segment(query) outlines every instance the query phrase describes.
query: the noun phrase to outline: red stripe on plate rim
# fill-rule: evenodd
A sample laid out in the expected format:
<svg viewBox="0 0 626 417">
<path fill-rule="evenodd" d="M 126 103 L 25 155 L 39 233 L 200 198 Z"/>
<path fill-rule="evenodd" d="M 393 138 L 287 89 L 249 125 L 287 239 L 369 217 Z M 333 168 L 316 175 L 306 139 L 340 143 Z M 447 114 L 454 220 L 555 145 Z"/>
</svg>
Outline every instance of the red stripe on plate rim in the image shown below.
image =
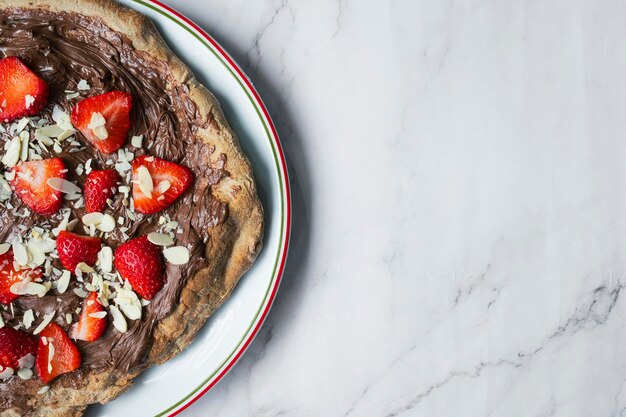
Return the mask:
<svg viewBox="0 0 626 417">
<path fill-rule="evenodd" d="M 236 354 L 215 378 L 203 389 L 179 408 L 167 416 L 172 417 L 178 415 L 205 394 L 221 380 L 241 357 L 254 339 L 265 320 L 271 308 L 281 281 L 285 266 L 289 245 L 291 226 L 291 196 L 287 168 L 284 153 L 274 124 L 267 109 L 255 88 L 241 69 L 230 56 L 215 40 L 196 24 L 179 12 L 157 0 L 143 0 L 149 2 L 173 15 L 190 27 L 213 46 L 239 76 L 253 96 L 257 104 L 262 111 L 266 121 L 271 130 L 274 143 L 279 155 L 284 181 L 284 186 L 286 197 L 286 209 L 285 242 L 282 249 L 281 260 L 275 283 L 268 302 L 256 325 Z"/>
</svg>

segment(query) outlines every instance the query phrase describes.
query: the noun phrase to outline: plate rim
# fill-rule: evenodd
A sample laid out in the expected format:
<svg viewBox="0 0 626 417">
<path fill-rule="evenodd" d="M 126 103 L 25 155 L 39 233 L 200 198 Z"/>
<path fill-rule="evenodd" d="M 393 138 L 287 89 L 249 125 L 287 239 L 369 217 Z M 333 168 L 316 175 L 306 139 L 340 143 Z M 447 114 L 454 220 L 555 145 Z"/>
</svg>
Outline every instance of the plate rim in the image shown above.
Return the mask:
<svg viewBox="0 0 626 417">
<path fill-rule="evenodd" d="M 234 60 L 216 40 L 191 20 L 173 8 L 157 0 L 131 0 L 133 4 L 138 4 L 149 8 L 176 23 L 201 42 L 209 51 L 215 55 L 238 82 L 252 103 L 261 121 L 271 146 L 280 184 L 281 204 L 281 241 L 278 246 L 272 280 L 259 310 L 241 340 L 220 366 L 198 386 L 180 400 L 157 414 L 156 417 L 172 417 L 179 414 L 190 406 L 216 385 L 233 367 L 245 352 L 258 333 L 268 314 L 274 301 L 283 276 L 288 253 L 291 230 L 291 194 L 288 171 L 284 152 L 276 128 L 262 99 L 250 80 Z"/>
</svg>

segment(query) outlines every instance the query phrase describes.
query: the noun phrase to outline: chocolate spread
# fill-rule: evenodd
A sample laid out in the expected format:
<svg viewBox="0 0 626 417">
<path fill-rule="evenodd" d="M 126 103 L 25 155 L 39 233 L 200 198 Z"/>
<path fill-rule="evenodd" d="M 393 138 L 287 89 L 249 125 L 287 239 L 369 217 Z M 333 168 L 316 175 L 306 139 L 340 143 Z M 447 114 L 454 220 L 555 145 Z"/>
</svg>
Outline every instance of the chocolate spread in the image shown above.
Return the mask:
<svg viewBox="0 0 626 417">
<path fill-rule="evenodd" d="M 224 222 L 228 207 L 214 198 L 210 189 L 226 174 L 224 155 L 214 157 L 222 163 L 210 165 L 209 160 L 214 148 L 195 139 L 196 130 L 204 126 L 206 115 L 202 115 L 189 97 L 186 86 L 169 87 L 167 81 L 171 76 L 168 66 L 145 53 L 134 49 L 130 40 L 106 26 L 102 21 L 75 14 L 27 10 L 0 13 L 0 57 L 18 55 L 32 70 L 50 84 L 50 99 L 42 115 L 50 118 L 54 103 L 67 112 L 81 99 L 67 99 L 65 90 L 76 90 L 80 79 L 86 80 L 91 87 L 88 97 L 117 89 L 128 92 L 133 96 L 132 126 L 128 136 L 144 135 L 143 150 L 132 149 L 136 156 L 146 153 L 185 165 L 192 169 L 196 178 L 195 185 L 174 204 L 156 215 L 142 216 L 130 224 L 126 234 L 132 238 L 158 230 L 159 217 L 165 214 L 178 223 L 183 232 L 176 235 L 176 244 L 191 247 L 191 261 L 179 267 L 167 263 L 167 281 L 164 287 L 143 311 L 142 319 L 128 322 L 128 333 L 121 334 L 110 323 L 104 336 L 94 342 L 77 342 L 83 357 L 82 370 L 63 377 L 69 383 L 87 369 L 98 371 L 114 367 L 125 371 L 142 366 L 150 349 L 153 329 L 158 322 L 172 312 L 178 303 L 180 292 L 186 281 L 207 264 L 204 253 L 208 237 L 207 228 Z M 82 306 L 83 300 L 72 292 L 75 279 L 63 295 L 52 289 L 45 297 L 23 296 L 13 303 L 14 311 L 0 309 L 5 325 L 14 326 L 21 322 L 24 310 L 32 309 L 42 315 L 56 311 L 54 321 L 67 330 L 71 325 L 66 323 L 64 314 L 69 313 L 77 320 L 76 310 Z M 86 175 L 76 176 L 75 168 L 93 157 L 92 169 L 112 168 L 106 161 L 118 159 L 116 155 L 105 155 L 98 152 L 79 132 L 75 138 L 84 145 L 84 150 L 72 153 L 65 150 L 59 154 L 52 151 L 42 153 L 43 158 L 60 156 L 69 168 L 68 179 L 82 187 Z M 10 201 L 13 211 L 0 207 L 0 242 L 9 242 L 18 231 L 17 225 L 33 226 L 47 221 L 54 227 L 62 220 L 60 214 L 47 218 L 34 214 L 25 218 L 14 217 L 13 212 L 24 210 L 24 204 L 13 194 Z M 22 381 L 15 377 L 0 383 L 0 409 L 8 405 L 19 406 L 13 394 L 24 395 L 24 389 L 37 391 L 42 385 L 35 376 L 31 381 Z M 117 229 L 103 242 L 114 249 L 126 239 Z M 124 212 L 119 192 L 108 212 L 116 218 Z M 85 214 L 83 208 L 77 209 L 66 203 L 63 208 L 72 208 L 72 219 L 79 219 Z M 0 144 L 11 138 L 8 133 L 1 133 Z"/>
</svg>

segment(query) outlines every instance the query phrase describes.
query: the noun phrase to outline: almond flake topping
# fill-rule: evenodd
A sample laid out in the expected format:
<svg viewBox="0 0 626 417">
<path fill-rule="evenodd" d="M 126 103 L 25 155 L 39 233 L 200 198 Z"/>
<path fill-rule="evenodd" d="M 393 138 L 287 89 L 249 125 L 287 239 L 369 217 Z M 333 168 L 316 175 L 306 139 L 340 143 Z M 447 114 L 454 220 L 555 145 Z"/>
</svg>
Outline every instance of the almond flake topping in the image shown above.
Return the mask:
<svg viewBox="0 0 626 417">
<path fill-rule="evenodd" d="M 126 320 L 122 314 L 119 310 L 115 305 L 111 305 L 110 307 L 110 311 L 113 318 L 113 324 L 116 329 L 122 333 L 126 333 L 128 329 Z"/>
<path fill-rule="evenodd" d="M 32 309 L 29 309 L 24 313 L 23 320 L 24 327 L 29 330 L 31 326 L 35 319 L 34 314 Z"/>
<path fill-rule="evenodd" d="M 153 185 L 153 181 L 151 176 L 147 168 L 143 164 L 137 169 L 138 175 L 138 185 L 142 193 L 148 198 L 152 198 Z"/>
<path fill-rule="evenodd" d="M 30 380 L 33 376 L 33 372 L 31 369 L 27 368 L 23 369 L 20 369 L 17 374 L 18 376 L 19 377 L 24 380 Z"/>
<path fill-rule="evenodd" d="M 66 270 L 64 270 L 60 278 L 57 283 L 57 290 L 61 293 L 65 293 L 68 287 L 70 282 L 71 272 Z"/>
<path fill-rule="evenodd" d="M 143 135 L 138 135 L 140 136 L 133 136 L 131 139 L 131 145 L 136 148 L 141 148 L 142 146 L 143 139 Z"/>
<path fill-rule="evenodd" d="M 111 248 L 107 246 L 103 246 L 98 255 L 98 263 L 101 270 L 105 273 L 109 273 L 112 271 L 113 253 Z"/>
<path fill-rule="evenodd" d="M 53 109 L 52 116 L 53 121 L 63 130 L 68 130 L 75 131 L 71 121 L 69 114 L 65 112 L 56 104 Z"/>
<path fill-rule="evenodd" d="M 81 190 L 78 186 L 71 182 L 61 178 L 49 178 L 47 181 L 47 185 L 53 189 L 60 192 L 71 195 L 80 195 Z"/>
<path fill-rule="evenodd" d="M 36 335 L 43 331 L 46 326 L 50 323 L 55 315 L 55 313 L 54 312 L 45 315 L 42 321 L 37 327 L 32 334 Z"/>
<path fill-rule="evenodd" d="M 35 362 L 35 356 L 29 353 L 23 357 L 18 360 L 18 365 L 20 370 L 21 369 L 31 368 L 34 366 Z"/>
<path fill-rule="evenodd" d="M 13 376 L 14 372 L 15 371 L 11 368 L 7 367 L 0 371 L 0 380 L 6 380 Z"/>
<path fill-rule="evenodd" d="M 165 193 L 166 191 L 170 189 L 171 185 L 171 182 L 167 180 L 160 181 L 157 187 L 157 191 L 161 194 Z"/>
<path fill-rule="evenodd" d="M 188 261 L 189 263 L 190 255 L 189 249 L 183 246 L 177 246 L 173 247 L 167 248 L 163 250 L 163 254 L 167 261 L 174 265 L 181 265 L 186 264 Z"/>
<path fill-rule="evenodd" d="M 31 95 L 27 94 L 25 97 L 25 103 L 26 109 L 30 109 L 30 108 L 34 103 L 36 98 Z"/>
<path fill-rule="evenodd" d="M 82 221 L 84 225 L 89 226 L 106 233 L 113 231 L 115 229 L 116 223 L 115 218 L 109 214 L 104 214 L 97 212 L 89 213 L 83 216 Z"/>
<path fill-rule="evenodd" d="M 82 79 L 81 79 L 77 85 L 77 89 L 80 91 L 84 91 L 92 89 L 91 88 L 89 84 L 86 80 Z"/>
<path fill-rule="evenodd" d="M 152 243 L 158 246 L 169 246 L 173 244 L 174 244 L 174 242 L 173 238 L 168 235 L 160 233 L 153 232 L 148 235 L 148 240 Z"/>
<path fill-rule="evenodd" d="M 88 123 L 88 128 L 91 129 L 96 137 L 101 140 L 106 140 L 108 137 L 108 133 L 106 129 L 106 120 L 101 113 L 97 112 L 93 112 L 91 118 L 89 125 Z"/>
<path fill-rule="evenodd" d="M 21 139 L 19 137 L 15 137 L 5 144 L 5 148 L 6 152 L 1 161 L 5 165 L 8 167 L 14 167 L 18 162 L 20 158 L 21 143 Z"/>
<path fill-rule="evenodd" d="M 103 220 L 104 215 L 102 213 L 96 212 L 92 212 L 94 213 L 89 213 L 83 216 L 82 219 L 83 224 L 87 226 L 95 225 L 100 224 Z"/>
</svg>

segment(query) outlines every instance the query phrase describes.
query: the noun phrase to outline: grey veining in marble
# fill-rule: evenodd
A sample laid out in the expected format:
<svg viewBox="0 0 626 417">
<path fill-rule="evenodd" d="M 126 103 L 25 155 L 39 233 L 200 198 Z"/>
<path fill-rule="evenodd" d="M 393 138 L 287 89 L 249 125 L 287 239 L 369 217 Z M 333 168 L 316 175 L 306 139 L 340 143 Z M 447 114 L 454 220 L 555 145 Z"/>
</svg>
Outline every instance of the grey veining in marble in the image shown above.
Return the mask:
<svg viewBox="0 0 626 417">
<path fill-rule="evenodd" d="M 266 325 L 241 362 L 219 385 L 186 411 L 185 416 L 326 416 L 605 417 L 626 415 L 626 304 L 623 291 L 626 277 L 626 4 L 616 0 L 504 0 L 347 0 L 203 1 L 169 0 L 169 4 L 192 18 L 223 44 L 255 82 L 277 124 L 290 164 L 294 197 L 293 247 L 283 285 Z"/>
</svg>

